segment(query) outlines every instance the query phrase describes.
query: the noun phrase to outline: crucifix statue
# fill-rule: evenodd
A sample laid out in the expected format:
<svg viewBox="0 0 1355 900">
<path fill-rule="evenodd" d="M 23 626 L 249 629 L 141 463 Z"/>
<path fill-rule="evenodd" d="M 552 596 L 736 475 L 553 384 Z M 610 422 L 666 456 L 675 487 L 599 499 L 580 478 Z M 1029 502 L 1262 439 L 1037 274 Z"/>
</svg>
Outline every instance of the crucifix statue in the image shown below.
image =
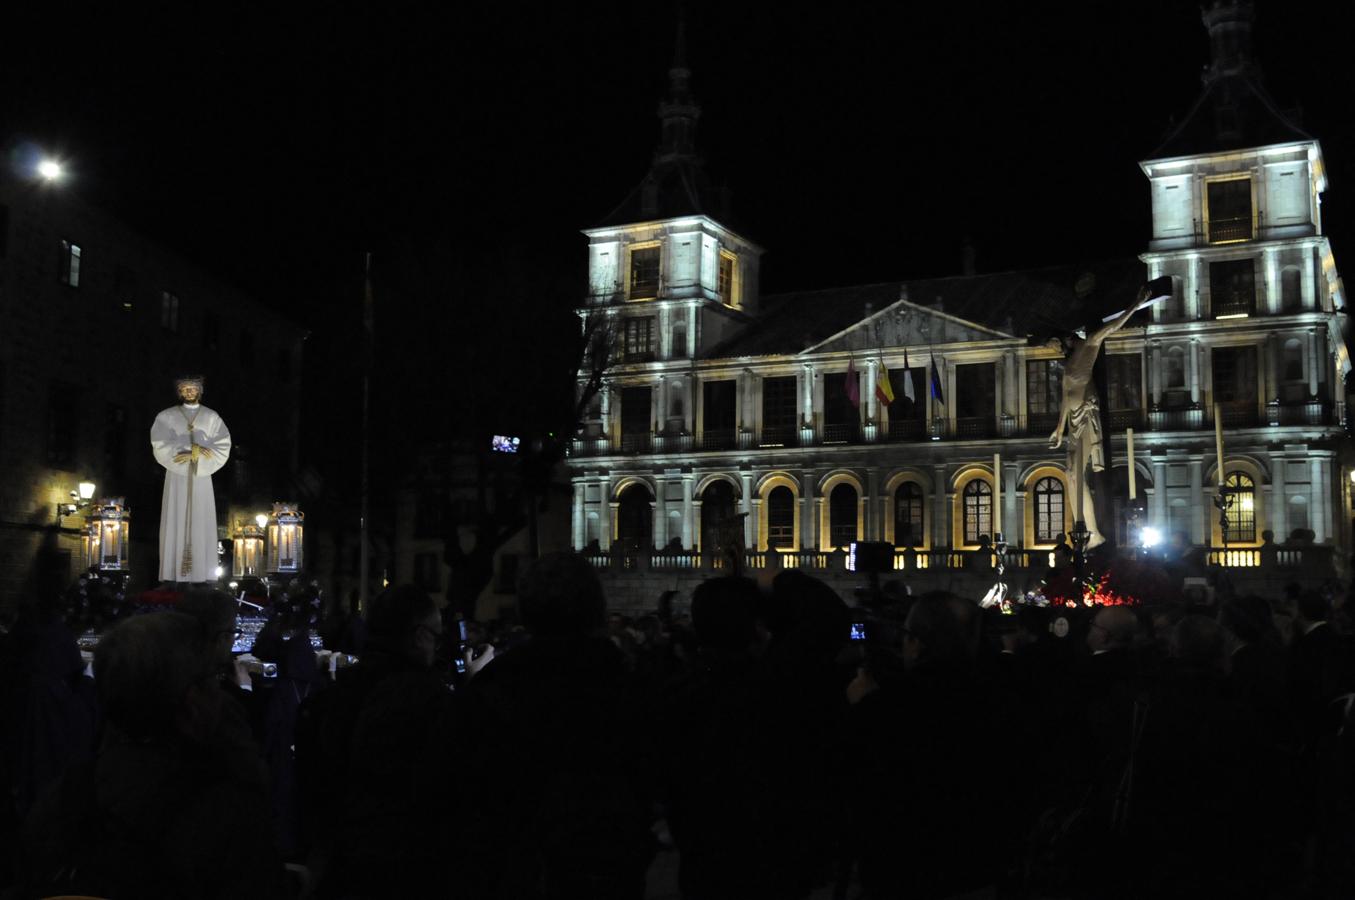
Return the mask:
<svg viewBox="0 0 1355 900">
<path fill-rule="evenodd" d="M 1083 521 L 1090 536 L 1085 549 L 1091 549 L 1105 542 L 1105 536 L 1098 530 L 1092 494 L 1087 477 L 1088 465 L 1094 473 L 1105 470 L 1105 456 L 1098 398 L 1092 381 L 1094 365 L 1106 338 L 1125 326 L 1136 312 L 1172 294 L 1170 278 L 1161 278 L 1142 286 L 1133 304 L 1086 337 L 1076 334 L 1066 338 L 1053 338 L 1047 345 L 1064 353 L 1065 359 L 1062 380 L 1062 400 L 1057 427 L 1051 436 L 1050 448 L 1059 448 L 1067 436 L 1066 469 L 1075 522 Z"/>
</svg>

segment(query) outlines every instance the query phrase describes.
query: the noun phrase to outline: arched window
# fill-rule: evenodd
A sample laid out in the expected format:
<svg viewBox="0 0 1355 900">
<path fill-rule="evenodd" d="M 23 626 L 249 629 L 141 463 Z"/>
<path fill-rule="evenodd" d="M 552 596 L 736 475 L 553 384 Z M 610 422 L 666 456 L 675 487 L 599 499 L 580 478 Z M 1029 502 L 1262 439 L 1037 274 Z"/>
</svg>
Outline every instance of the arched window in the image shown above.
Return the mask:
<svg viewBox="0 0 1355 900">
<path fill-rule="evenodd" d="M 1165 373 L 1164 384 L 1166 389 L 1182 389 L 1186 387 L 1185 370 L 1185 359 L 1184 350 L 1180 347 L 1172 347 L 1167 352 L 1165 362 Z"/>
<path fill-rule="evenodd" d="M 964 525 L 963 540 L 966 545 L 977 545 L 982 535 L 991 535 L 992 509 L 992 486 L 985 478 L 975 478 L 966 484 L 963 493 L 963 521 Z"/>
<path fill-rule="evenodd" d="M 626 550 L 649 549 L 653 545 L 652 530 L 652 495 L 644 485 L 632 484 L 625 489 L 620 496 L 618 505 L 617 542 Z"/>
<path fill-rule="evenodd" d="M 774 549 L 791 549 L 794 545 L 794 494 L 788 487 L 781 485 L 772 489 L 767 498 L 768 547 Z"/>
<path fill-rule="evenodd" d="M 1035 543 L 1054 543 L 1058 534 L 1064 531 L 1064 484 L 1057 478 L 1050 476 L 1038 479 L 1034 487 L 1035 513 Z"/>
<path fill-rule="evenodd" d="M 1225 488 L 1231 493 L 1233 501 L 1227 512 L 1228 526 L 1225 538 L 1227 543 L 1245 543 L 1254 542 L 1256 538 L 1255 507 L 1255 493 L 1254 482 L 1251 477 L 1241 472 L 1233 472 L 1225 477 Z"/>
<path fill-rule="evenodd" d="M 701 494 L 701 547 L 703 551 L 713 552 L 723 550 L 725 541 L 721 535 L 729 536 L 731 521 L 736 514 L 734 488 L 728 481 L 717 480 L 710 483 Z"/>
<path fill-rule="evenodd" d="M 894 543 L 896 547 L 923 547 L 925 538 L 924 525 L 925 500 L 921 486 L 915 482 L 907 481 L 899 485 L 895 493 L 895 518 Z"/>
<path fill-rule="evenodd" d="M 858 506 L 858 494 L 854 487 L 846 483 L 835 486 L 829 495 L 829 513 L 830 523 L 829 534 L 831 549 L 845 549 L 853 542 L 857 540 Z"/>
<path fill-rule="evenodd" d="M 1287 267 L 1281 274 L 1281 307 L 1284 312 L 1292 312 L 1300 309 L 1302 305 L 1301 286 L 1301 278 L 1300 271 L 1293 267 Z"/>
<path fill-rule="evenodd" d="M 1288 500 L 1288 528 L 1292 531 L 1298 529 L 1307 529 L 1309 525 L 1308 507 L 1307 498 L 1301 495 L 1291 495 Z M 1281 540 L 1287 539 L 1288 535 L 1280 535 Z"/>
<path fill-rule="evenodd" d="M 1283 352 L 1283 376 L 1285 381 L 1298 382 L 1305 380 L 1303 361 L 1303 351 L 1301 342 L 1296 339 L 1290 339 L 1285 342 Z"/>
</svg>

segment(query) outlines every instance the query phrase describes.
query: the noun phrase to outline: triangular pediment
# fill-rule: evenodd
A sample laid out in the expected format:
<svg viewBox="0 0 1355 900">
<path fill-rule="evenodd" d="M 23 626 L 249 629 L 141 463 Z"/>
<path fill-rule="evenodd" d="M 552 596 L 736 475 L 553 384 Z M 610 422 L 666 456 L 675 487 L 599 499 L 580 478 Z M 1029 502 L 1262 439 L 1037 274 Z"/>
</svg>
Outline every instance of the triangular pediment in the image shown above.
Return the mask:
<svg viewBox="0 0 1355 900">
<path fill-rule="evenodd" d="M 902 347 L 979 342 L 985 343 L 1010 339 L 1013 335 L 902 299 L 863 319 L 821 342 L 805 349 L 803 353 L 811 353 L 876 349 L 884 347 Z"/>
</svg>

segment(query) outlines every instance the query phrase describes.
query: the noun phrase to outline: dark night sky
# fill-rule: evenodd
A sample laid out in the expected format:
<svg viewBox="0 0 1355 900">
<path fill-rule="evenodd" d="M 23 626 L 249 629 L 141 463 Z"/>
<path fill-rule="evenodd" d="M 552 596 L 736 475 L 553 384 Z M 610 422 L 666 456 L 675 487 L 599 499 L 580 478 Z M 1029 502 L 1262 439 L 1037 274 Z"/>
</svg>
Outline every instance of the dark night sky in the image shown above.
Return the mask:
<svg viewBox="0 0 1355 900">
<path fill-rule="evenodd" d="M 676 18 L 672 4 L 550 4 L 428 6 L 271 4 L 204 17 L 188 4 L 21 23 L 4 37 L 0 135 L 59 148 L 75 171 L 74 188 L 319 328 L 345 305 L 357 321 L 360 251 L 400 235 L 444 234 L 462 269 L 476 270 L 485 247 L 566 285 L 581 285 L 584 242 L 577 231 L 601 219 L 643 175 L 657 138 L 656 105 L 665 88 Z M 763 245 L 765 292 L 956 272 L 964 235 L 972 235 L 981 271 L 1135 254 L 1147 245 L 1148 190 L 1136 164 L 1196 96 L 1208 49 L 1196 2 L 1137 3 L 917 4 L 884 14 L 874 3 L 803 9 L 786 3 L 688 3 L 692 84 L 704 110 L 698 141 L 715 177 L 729 184 L 749 236 Z M 1355 144 L 1346 121 L 1355 80 L 1344 60 L 1349 23 L 1336 4 L 1261 3 L 1256 46 L 1271 91 L 1283 108 L 1303 106 L 1305 126 L 1323 141 L 1332 182 L 1324 208 L 1340 262 L 1355 215 Z M 541 302 L 573 304 L 575 294 L 565 289 Z"/>
</svg>

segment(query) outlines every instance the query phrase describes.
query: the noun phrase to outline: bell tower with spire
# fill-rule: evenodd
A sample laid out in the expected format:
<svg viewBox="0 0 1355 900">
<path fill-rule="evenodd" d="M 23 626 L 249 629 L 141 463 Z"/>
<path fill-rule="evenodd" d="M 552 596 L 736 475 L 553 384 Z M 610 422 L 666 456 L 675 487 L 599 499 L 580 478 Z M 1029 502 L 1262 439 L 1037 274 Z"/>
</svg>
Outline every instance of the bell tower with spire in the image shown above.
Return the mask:
<svg viewBox="0 0 1355 900">
<path fill-rule="evenodd" d="M 587 296 L 580 312 L 588 316 L 604 309 L 615 325 L 618 364 L 690 360 L 744 326 L 757 308 L 760 248 L 735 231 L 728 191 L 713 184 L 697 151 L 697 128 L 701 111 L 691 88 L 692 74 L 687 62 L 685 22 L 679 22 L 673 60 L 668 72 L 668 94 L 658 105 L 659 141 L 647 175 L 599 225 L 584 231 L 589 240 L 589 275 Z"/>
</svg>

